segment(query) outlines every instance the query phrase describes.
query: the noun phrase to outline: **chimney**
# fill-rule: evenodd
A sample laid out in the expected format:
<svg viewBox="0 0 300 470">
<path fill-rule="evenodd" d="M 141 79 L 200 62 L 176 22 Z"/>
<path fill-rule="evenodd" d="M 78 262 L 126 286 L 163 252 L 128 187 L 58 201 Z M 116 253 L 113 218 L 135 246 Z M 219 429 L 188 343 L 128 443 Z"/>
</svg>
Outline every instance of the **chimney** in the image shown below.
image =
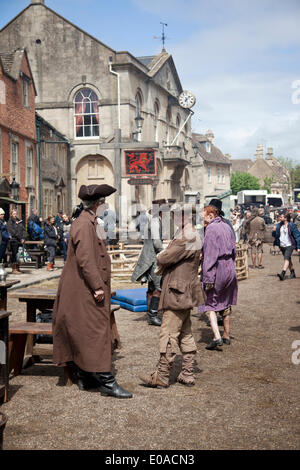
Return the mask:
<svg viewBox="0 0 300 470">
<path fill-rule="evenodd" d="M 229 159 L 231 159 L 231 155 L 227 153 L 224 155 L 224 156 Z"/>
<path fill-rule="evenodd" d="M 258 144 L 257 147 L 256 151 L 254 155 L 255 160 L 259 159 L 263 159 L 263 146 L 262 144 Z"/>
<path fill-rule="evenodd" d="M 266 157 L 266 159 L 272 159 L 274 158 L 273 149 L 274 148 L 267 148 Z"/>
<path fill-rule="evenodd" d="M 212 131 L 213 130 L 207 130 L 205 134 L 205 135 L 210 142 L 213 143 L 214 135 Z"/>
</svg>

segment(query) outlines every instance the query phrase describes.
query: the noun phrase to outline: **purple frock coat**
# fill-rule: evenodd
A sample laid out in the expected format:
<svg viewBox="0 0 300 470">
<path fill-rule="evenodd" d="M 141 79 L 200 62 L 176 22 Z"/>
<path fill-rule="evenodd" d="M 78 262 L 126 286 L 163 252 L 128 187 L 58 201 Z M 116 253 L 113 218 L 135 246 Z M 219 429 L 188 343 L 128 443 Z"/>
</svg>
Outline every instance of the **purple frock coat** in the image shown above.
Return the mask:
<svg viewBox="0 0 300 470">
<path fill-rule="evenodd" d="M 221 311 L 232 305 L 236 305 L 237 301 L 238 283 L 235 268 L 236 245 L 234 235 L 232 230 L 227 223 L 223 222 L 220 217 L 216 217 L 206 228 L 205 233 L 203 247 L 202 278 L 204 285 L 208 283 L 213 283 L 214 287 L 206 291 L 207 298 L 205 304 L 201 309 L 203 311 Z"/>
</svg>

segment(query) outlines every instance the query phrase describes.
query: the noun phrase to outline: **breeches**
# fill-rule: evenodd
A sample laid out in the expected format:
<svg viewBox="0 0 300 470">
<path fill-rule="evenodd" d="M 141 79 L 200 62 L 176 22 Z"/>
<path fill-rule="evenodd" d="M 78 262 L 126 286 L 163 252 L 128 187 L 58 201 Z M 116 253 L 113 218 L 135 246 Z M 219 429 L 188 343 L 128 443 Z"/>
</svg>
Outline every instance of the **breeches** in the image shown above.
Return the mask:
<svg viewBox="0 0 300 470">
<path fill-rule="evenodd" d="M 162 319 L 162 324 L 160 330 L 160 337 L 159 341 L 160 353 L 166 353 L 168 343 L 170 344 L 172 353 L 177 353 L 179 348 L 182 353 L 192 352 L 197 350 L 196 344 L 191 329 L 191 319 L 190 315 L 191 311 L 190 309 L 187 310 L 174 311 L 168 310 L 164 311 Z"/>
</svg>

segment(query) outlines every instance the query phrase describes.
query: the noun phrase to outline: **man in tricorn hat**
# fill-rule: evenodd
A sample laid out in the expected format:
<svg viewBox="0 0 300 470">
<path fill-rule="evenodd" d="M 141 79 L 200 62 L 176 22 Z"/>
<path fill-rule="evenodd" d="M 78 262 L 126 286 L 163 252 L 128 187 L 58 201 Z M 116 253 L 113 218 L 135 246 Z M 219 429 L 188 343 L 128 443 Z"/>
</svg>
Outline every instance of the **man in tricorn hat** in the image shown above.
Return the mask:
<svg viewBox="0 0 300 470">
<path fill-rule="evenodd" d="M 169 210 L 169 205 L 165 199 L 161 199 L 152 201 L 151 220 L 146 226 L 144 233 L 144 244 L 138 260 L 131 278 L 133 282 L 148 283 L 147 298 L 147 309 L 148 325 L 161 326 L 161 319 L 158 315 L 158 308 L 161 290 L 161 277 L 155 273 L 157 267 L 156 262 L 156 256 L 163 250 L 162 229 L 162 224 L 161 215 L 164 210 Z"/>
<path fill-rule="evenodd" d="M 110 195 L 116 191 L 112 186 L 105 185 L 81 185 L 78 196 L 82 201 L 83 209 L 78 218 L 75 219 L 70 230 L 67 259 L 60 280 L 53 312 L 53 359 L 58 366 L 75 365 L 77 370 L 78 384 L 80 389 L 99 388 L 100 394 L 121 398 L 131 398 L 132 394 L 120 387 L 111 372 L 111 349 L 110 304 L 111 293 L 110 282 L 110 259 L 106 249 L 105 241 L 98 238 L 96 233 L 97 221 L 96 210 L 105 201 L 105 197 Z"/>
</svg>

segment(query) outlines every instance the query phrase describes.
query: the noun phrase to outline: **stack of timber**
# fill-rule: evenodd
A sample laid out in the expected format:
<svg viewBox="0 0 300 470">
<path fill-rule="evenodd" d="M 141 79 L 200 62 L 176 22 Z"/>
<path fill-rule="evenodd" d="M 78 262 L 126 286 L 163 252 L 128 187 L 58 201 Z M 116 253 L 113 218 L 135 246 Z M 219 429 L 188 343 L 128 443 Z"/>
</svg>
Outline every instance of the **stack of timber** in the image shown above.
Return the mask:
<svg viewBox="0 0 300 470">
<path fill-rule="evenodd" d="M 123 279 L 125 280 L 130 279 L 135 266 L 140 254 L 142 248 L 142 244 L 132 245 L 126 245 L 120 242 L 118 245 L 111 245 L 107 246 L 108 252 L 110 256 L 111 260 L 111 273 L 113 278 Z"/>
<path fill-rule="evenodd" d="M 249 270 L 248 265 L 248 244 L 238 243 L 236 246 L 236 252 L 235 267 L 238 281 L 239 280 L 248 279 Z"/>
</svg>

